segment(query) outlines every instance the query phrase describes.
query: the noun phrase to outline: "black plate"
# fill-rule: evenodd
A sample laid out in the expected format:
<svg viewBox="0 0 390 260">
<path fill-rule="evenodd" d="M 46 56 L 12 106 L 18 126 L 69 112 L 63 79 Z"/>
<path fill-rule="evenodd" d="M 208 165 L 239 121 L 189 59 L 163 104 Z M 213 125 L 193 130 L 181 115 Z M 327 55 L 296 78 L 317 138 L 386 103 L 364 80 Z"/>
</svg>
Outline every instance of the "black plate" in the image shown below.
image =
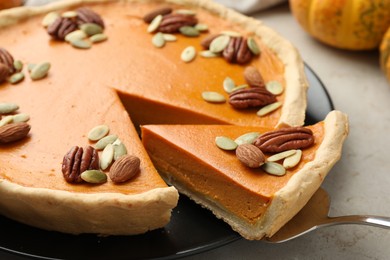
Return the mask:
<svg viewBox="0 0 390 260">
<path fill-rule="evenodd" d="M 216 218 L 208 211 L 197 205 L 184 196 L 180 196 L 178 207 L 174 209 L 171 222 L 164 228 L 136 236 L 124 236 L 98 237 L 94 235 L 81 235 L 77 236 L 41 230 L 21 224 L 0 216 L 0 249 L 5 251 L 0 253 L 0 258 L 17 254 L 22 258 L 59 259 L 125 259 L 158 258 L 170 259 L 197 253 L 224 245 L 241 238 L 227 224 Z M 308 95 L 308 104 L 306 124 L 311 124 L 324 119 L 327 113 L 333 109 L 333 104 L 323 84 L 311 69 L 306 65 L 306 71 L 310 84 Z"/>
</svg>

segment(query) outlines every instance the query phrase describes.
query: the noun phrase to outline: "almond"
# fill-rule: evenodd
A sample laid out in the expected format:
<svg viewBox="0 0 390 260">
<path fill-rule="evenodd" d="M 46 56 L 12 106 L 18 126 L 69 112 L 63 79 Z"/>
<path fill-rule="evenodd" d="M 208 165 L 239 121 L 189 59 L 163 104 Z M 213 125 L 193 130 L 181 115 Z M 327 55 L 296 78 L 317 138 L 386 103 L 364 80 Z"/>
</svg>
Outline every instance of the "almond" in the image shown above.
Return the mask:
<svg viewBox="0 0 390 260">
<path fill-rule="evenodd" d="M 0 128 L 0 143 L 8 143 L 20 140 L 27 136 L 31 128 L 32 127 L 28 124 L 24 122 L 19 122 L 21 123 L 14 123 L 5 125 L 1 127 Z"/>
<path fill-rule="evenodd" d="M 236 155 L 239 160 L 245 165 L 251 168 L 257 168 L 264 164 L 265 160 L 265 157 L 262 151 L 257 147 L 251 144 L 242 144 L 237 147 L 236 151 Z"/>
<path fill-rule="evenodd" d="M 138 157 L 130 155 L 126 155 L 121 157 L 116 161 L 114 163 L 111 167 L 109 174 L 109 176 L 114 183 L 120 183 L 128 181 L 138 173 L 140 169 L 140 160 Z"/>
<path fill-rule="evenodd" d="M 252 87 L 265 87 L 264 79 L 263 78 L 259 71 L 254 67 L 253 66 L 249 66 L 245 68 L 244 73 L 244 77 L 248 84 Z"/>
</svg>

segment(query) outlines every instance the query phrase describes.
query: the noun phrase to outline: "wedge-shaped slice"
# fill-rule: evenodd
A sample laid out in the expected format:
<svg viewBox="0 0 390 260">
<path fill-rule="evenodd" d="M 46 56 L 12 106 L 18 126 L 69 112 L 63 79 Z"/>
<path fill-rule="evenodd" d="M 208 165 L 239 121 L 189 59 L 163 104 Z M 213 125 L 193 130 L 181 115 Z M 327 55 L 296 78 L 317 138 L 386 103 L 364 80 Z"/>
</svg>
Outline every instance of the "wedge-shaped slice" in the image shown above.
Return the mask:
<svg viewBox="0 0 390 260">
<path fill-rule="evenodd" d="M 260 169 L 252 169 L 245 166 L 237 159 L 234 152 L 221 150 L 216 146 L 214 141 L 217 136 L 227 136 L 233 139 L 248 132 L 258 132 L 263 133 L 273 129 L 255 127 L 194 125 L 183 126 L 177 125 L 148 125 L 142 127 L 143 142 L 156 167 L 166 180 L 175 186 L 182 193 L 190 197 L 196 202 L 209 209 L 218 217 L 230 224 L 232 228 L 248 239 L 260 239 L 265 236 L 271 236 L 302 208 L 318 188 L 331 168 L 340 158 L 343 142 L 348 132 L 348 123 L 346 115 L 338 111 L 331 111 L 324 121 L 308 127 L 313 131 L 315 141 L 312 146 L 303 150 L 301 162 L 295 167 L 287 170 L 286 174 L 282 177 L 270 175 Z"/>
</svg>

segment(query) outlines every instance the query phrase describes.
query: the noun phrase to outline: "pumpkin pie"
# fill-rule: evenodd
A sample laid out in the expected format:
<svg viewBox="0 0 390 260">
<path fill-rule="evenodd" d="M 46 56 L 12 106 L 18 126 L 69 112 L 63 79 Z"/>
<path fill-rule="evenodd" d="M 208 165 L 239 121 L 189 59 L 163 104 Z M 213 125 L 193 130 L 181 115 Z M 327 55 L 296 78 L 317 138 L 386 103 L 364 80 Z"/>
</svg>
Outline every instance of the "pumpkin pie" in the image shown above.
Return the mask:
<svg viewBox="0 0 390 260">
<path fill-rule="evenodd" d="M 15 220 L 41 228 L 69 233 L 97 233 L 107 235 L 126 234 L 138 234 L 164 226 L 169 221 L 171 209 L 177 205 L 178 193 L 174 187 L 169 187 L 158 174 L 139 139 L 137 131 L 140 125 L 153 124 L 217 124 L 272 128 L 277 127 L 302 125 L 304 121 L 307 84 L 303 69 L 303 63 L 296 49 L 287 41 L 259 21 L 249 18 L 209 1 L 180 1 L 172 0 L 163 2 L 147 1 L 104 1 L 71 0 L 57 2 L 41 7 L 20 7 L 0 12 L 0 45 L 24 64 L 25 79 L 14 85 L 4 80 L 0 85 L 0 102 L 14 102 L 20 107 L 15 113 L 28 113 L 31 130 L 26 138 L 9 144 L 0 144 L 0 213 Z M 64 156 L 72 146 L 96 145 L 87 138 L 88 131 L 99 124 L 109 126 L 110 134 L 115 134 L 125 146 L 128 154 L 137 156 L 141 161 L 139 173 L 129 181 L 118 185 L 109 179 L 103 184 L 70 183 L 65 180 L 61 171 Z M 238 109 L 227 103 L 210 103 L 201 96 L 205 92 L 219 92 L 228 100 L 228 94 L 223 92 L 223 82 L 228 77 L 234 80 L 237 85 L 246 84 L 244 70 L 249 66 L 256 68 L 262 76 L 264 83 L 277 82 L 284 90 L 275 97 L 280 107 L 262 116 L 255 114 L 258 108 Z M 59 31 L 51 31 L 51 37 L 42 26 L 42 21 L 47 13 L 55 11 L 71 20 L 76 19 L 73 11 L 81 7 L 90 9 L 104 20 L 104 33 L 109 39 L 86 49 L 74 48 L 64 41 L 52 38 L 62 36 Z M 208 25 L 208 30 L 196 37 L 174 33 L 176 41 L 167 43 L 161 49 L 152 44 L 156 32 L 149 33 L 150 25 L 143 20 L 144 16 L 165 4 L 175 12 L 183 9 L 196 17 L 200 23 Z M 198 54 L 191 62 L 185 62 L 180 57 L 186 47 L 191 46 L 198 52 L 204 50 L 200 43 L 211 34 L 228 35 L 234 33 L 256 42 L 261 52 L 242 64 L 227 62 L 223 57 L 205 58 Z M 48 61 L 52 66 L 46 76 L 39 80 L 32 80 L 27 64 L 40 64 Z M 270 202 L 271 192 L 257 197 L 265 203 Z M 308 186 L 307 197 L 319 185 Z M 149 147 L 151 134 L 146 134 L 145 144 Z M 187 157 L 187 142 L 180 160 Z M 189 164 L 197 165 L 198 161 L 188 161 Z M 297 204 L 303 206 L 306 197 Z M 163 155 L 166 148 L 156 154 Z"/>
</svg>

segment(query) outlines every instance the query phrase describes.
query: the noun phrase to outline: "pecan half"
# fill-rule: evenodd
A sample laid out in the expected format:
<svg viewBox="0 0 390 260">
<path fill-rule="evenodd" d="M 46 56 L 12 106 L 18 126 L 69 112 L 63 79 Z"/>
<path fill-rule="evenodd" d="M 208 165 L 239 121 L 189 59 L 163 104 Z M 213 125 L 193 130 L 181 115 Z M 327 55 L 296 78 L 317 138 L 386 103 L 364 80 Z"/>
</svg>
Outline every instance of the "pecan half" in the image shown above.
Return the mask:
<svg viewBox="0 0 390 260">
<path fill-rule="evenodd" d="M 82 7 L 77 9 L 77 23 L 80 25 L 86 23 L 93 23 L 101 26 L 104 30 L 105 26 L 104 22 L 100 15 L 95 12 L 92 10 L 86 7 Z"/>
<path fill-rule="evenodd" d="M 95 170 L 99 169 L 99 160 L 98 153 L 92 146 L 88 146 L 84 149 L 77 146 L 73 146 L 70 150 L 63 158 L 62 168 L 62 172 L 64 177 L 67 182 L 72 183 L 79 183 L 83 181 L 81 178 L 81 173 L 87 170 Z"/>
<path fill-rule="evenodd" d="M 172 33 L 179 32 L 180 27 L 187 26 L 193 26 L 197 24 L 198 20 L 195 16 L 191 15 L 186 15 L 173 13 L 163 16 L 163 17 L 162 21 L 159 26 L 158 31 L 164 33 Z"/>
<path fill-rule="evenodd" d="M 234 108 L 239 109 L 244 109 L 252 107 L 260 107 L 276 102 L 276 97 L 271 93 L 264 88 L 251 88 L 247 89 L 242 89 L 235 91 L 229 95 L 229 104 L 233 106 Z"/>
<path fill-rule="evenodd" d="M 15 71 L 13 63 L 14 63 L 14 60 L 12 55 L 5 49 L 0 47 L 0 64 L 5 64 L 3 65 L 7 66 L 9 74 L 13 73 Z"/>
<path fill-rule="evenodd" d="M 228 45 L 224 50 L 222 54 L 225 59 L 226 60 L 230 63 L 234 63 L 243 64 L 247 63 L 251 60 L 252 56 L 252 54 L 249 49 L 247 45 L 247 41 L 245 38 L 241 37 L 232 37 Z"/>
<path fill-rule="evenodd" d="M 244 77 L 247 83 L 252 87 L 256 87 L 265 88 L 265 85 L 264 80 L 258 69 L 252 66 L 249 66 L 245 68 L 244 73 Z"/>
<path fill-rule="evenodd" d="M 243 38 L 239 45 L 238 50 L 236 56 L 236 62 L 239 64 L 244 64 L 248 63 L 251 59 L 252 58 L 252 54 L 247 44 L 247 39 L 245 38 Z"/>
<path fill-rule="evenodd" d="M 10 74 L 9 71 L 8 67 L 5 64 L 1 63 L 0 64 L 0 83 L 1 83 L 6 80 L 9 74 Z"/>
<path fill-rule="evenodd" d="M 160 15 L 164 15 L 162 16 L 172 13 L 172 8 L 165 6 L 162 7 L 158 8 L 146 14 L 145 14 L 143 18 L 144 22 L 149 23 L 157 16 Z"/>
<path fill-rule="evenodd" d="M 63 40 L 65 39 L 65 36 L 71 32 L 75 31 L 78 27 L 76 21 L 70 18 L 68 18 L 58 17 L 47 29 L 48 34 L 54 38 L 54 39 Z"/>
<path fill-rule="evenodd" d="M 293 149 L 303 149 L 311 146 L 314 142 L 314 137 L 312 132 L 310 129 L 303 127 L 291 127 L 287 128 L 284 128 L 268 132 L 263 134 L 256 139 L 253 144 L 259 148 L 264 152 L 275 153 L 281 152 Z"/>
</svg>

